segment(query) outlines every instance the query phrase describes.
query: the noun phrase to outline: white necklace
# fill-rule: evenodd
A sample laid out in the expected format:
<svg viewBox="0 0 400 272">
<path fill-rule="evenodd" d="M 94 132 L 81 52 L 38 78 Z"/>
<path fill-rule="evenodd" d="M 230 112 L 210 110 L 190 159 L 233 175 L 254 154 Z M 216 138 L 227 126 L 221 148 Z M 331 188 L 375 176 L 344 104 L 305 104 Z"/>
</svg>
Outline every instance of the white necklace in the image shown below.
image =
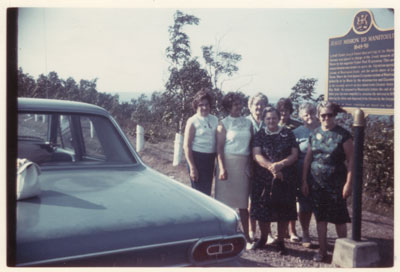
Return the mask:
<svg viewBox="0 0 400 272">
<path fill-rule="evenodd" d="M 272 135 L 279 134 L 281 132 L 282 128 L 283 127 L 279 126 L 278 127 L 277 131 L 271 132 L 273 131 L 270 131 L 266 126 L 265 129 L 265 133 L 268 135 Z"/>
</svg>

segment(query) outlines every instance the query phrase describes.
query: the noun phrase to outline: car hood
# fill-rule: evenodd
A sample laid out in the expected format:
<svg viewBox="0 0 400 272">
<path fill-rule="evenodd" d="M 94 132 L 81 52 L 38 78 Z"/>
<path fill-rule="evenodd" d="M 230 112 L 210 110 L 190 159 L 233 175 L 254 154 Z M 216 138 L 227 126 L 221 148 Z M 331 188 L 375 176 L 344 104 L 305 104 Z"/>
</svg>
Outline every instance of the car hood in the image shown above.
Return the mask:
<svg viewBox="0 0 400 272">
<path fill-rule="evenodd" d="M 44 258 L 54 258 L 112 250 L 194 239 L 204 237 L 233 234 L 236 232 L 237 216 L 233 210 L 221 203 L 205 195 L 148 168 L 138 169 L 95 169 L 42 171 L 41 180 L 42 191 L 40 196 L 17 202 L 17 263 L 37 261 Z"/>
</svg>

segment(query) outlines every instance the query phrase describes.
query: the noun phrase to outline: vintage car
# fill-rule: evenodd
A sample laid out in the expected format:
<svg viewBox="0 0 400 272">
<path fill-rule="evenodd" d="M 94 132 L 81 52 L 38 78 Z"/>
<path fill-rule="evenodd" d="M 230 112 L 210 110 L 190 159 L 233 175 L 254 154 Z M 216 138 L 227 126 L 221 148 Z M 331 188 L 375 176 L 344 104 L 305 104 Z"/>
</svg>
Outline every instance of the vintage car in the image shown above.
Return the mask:
<svg viewBox="0 0 400 272">
<path fill-rule="evenodd" d="M 41 192 L 35 197 L 17 201 L 16 209 L 16 266 L 203 266 L 231 260 L 241 254 L 246 244 L 243 234 L 238 231 L 238 216 L 234 210 L 208 196 L 153 170 L 144 164 L 119 126 L 106 110 L 97 106 L 85 103 L 46 99 L 18 98 L 18 158 L 26 158 L 37 163 L 40 167 L 40 180 Z"/>
</svg>

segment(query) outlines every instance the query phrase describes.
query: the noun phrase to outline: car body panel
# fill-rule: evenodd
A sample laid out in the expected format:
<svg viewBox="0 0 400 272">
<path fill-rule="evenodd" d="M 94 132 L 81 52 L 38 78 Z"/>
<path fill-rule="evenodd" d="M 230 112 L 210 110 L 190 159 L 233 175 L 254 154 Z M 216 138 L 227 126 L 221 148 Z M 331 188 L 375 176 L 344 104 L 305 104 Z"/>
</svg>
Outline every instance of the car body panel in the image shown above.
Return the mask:
<svg viewBox="0 0 400 272">
<path fill-rule="evenodd" d="M 200 239 L 233 237 L 239 235 L 244 240 L 243 235 L 237 232 L 238 216 L 234 210 L 210 197 L 149 168 L 140 159 L 118 125 L 104 109 L 82 103 L 37 99 L 19 99 L 19 112 L 65 112 L 100 115 L 109 118 L 119 132 L 128 149 L 136 159 L 135 163 L 125 164 L 64 162 L 41 166 L 40 186 L 42 191 L 39 196 L 17 202 L 16 209 L 17 218 L 16 245 L 16 254 L 17 264 L 23 266 L 40 265 L 104 265 L 108 266 L 163 265 L 194 265 L 189 255 L 193 247 Z"/>
</svg>

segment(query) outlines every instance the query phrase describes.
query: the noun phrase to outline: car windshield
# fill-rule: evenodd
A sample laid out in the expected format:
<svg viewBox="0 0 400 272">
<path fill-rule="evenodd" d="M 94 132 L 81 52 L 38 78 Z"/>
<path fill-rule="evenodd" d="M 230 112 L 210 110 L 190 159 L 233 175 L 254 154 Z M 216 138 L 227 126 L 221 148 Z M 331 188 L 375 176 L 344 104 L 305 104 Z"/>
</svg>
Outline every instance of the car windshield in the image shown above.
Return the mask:
<svg viewBox="0 0 400 272">
<path fill-rule="evenodd" d="M 78 164 L 131 164 L 136 162 L 128 147 L 117 130 L 109 119 L 101 116 L 76 114 L 71 114 L 49 113 L 45 114 L 25 113 L 18 113 L 18 158 L 26 158 L 41 165 Z"/>
</svg>

